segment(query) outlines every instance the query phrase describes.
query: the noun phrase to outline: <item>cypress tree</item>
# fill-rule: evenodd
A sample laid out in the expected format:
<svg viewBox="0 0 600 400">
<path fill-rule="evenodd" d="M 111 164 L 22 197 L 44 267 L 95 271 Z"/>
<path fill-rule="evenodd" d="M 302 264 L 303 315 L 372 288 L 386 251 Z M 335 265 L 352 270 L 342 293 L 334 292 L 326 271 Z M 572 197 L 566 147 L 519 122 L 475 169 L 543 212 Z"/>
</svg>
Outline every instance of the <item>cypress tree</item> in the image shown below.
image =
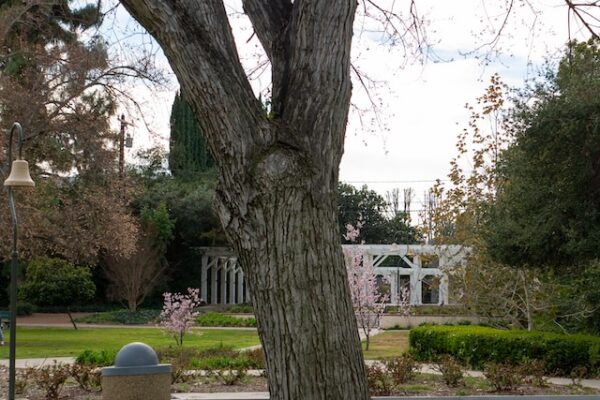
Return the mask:
<svg viewBox="0 0 600 400">
<path fill-rule="evenodd" d="M 172 108 L 170 120 L 171 128 L 169 161 L 169 165 L 173 176 L 180 177 L 188 177 L 200 173 L 205 172 L 213 167 L 214 163 L 207 147 L 200 128 L 188 104 L 179 93 L 175 96 Z"/>
</svg>

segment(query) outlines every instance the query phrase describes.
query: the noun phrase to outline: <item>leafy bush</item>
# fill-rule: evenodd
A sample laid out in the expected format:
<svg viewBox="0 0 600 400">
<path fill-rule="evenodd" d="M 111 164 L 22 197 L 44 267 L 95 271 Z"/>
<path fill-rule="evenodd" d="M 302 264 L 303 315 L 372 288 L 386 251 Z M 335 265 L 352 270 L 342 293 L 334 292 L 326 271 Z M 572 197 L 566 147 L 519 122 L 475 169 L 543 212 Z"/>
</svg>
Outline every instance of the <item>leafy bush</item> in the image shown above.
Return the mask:
<svg viewBox="0 0 600 400">
<path fill-rule="evenodd" d="M 496 391 L 513 390 L 523 382 L 522 369 L 511 364 L 507 363 L 502 363 L 490 362 L 485 364 L 484 369 L 484 375 L 490 384 Z"/>
<path fill-rule="evenodd" d="M 251 357 L 243 352 L 239 352 L 232 356 L 224 356 L 226 355 L 198 358 L 194 358 L 191 363 L 192 367 L 196 369 L 214 370 L 217 369 L 264 369 L 264 364 Z"/>
<path fill-rule="evenodd" d="M 230 313 L 237 314 L 235 313 L 244 314 L 253 314 L 254 312 L 253 306 L 250 304 L 235 304 L 237 305 L 232 305 L 227 307 L 226 311 L 228 312 L 226 313 Z"/>
<path fill-rule="evenodd" d="M 393 382 L 397 385 L 402 384 L 407 382 L 415 376 L 415 372 L 417 365 L 413 357 L 409 354 L 404 354 L 401 356 L 397 357 L 384 361 L 385 367 Z"/>
<path fill-rule="evenodd" d="M 200 326 L 209 326 L 232 327 L 256 327 L 256 319 L 252 317 L 250 318 L 239 318 L 231 316 L 216 312 L 207 312 L 202 314 L 196 318 L 196 323 Z"/>
<path fill-rule="evenodd" d="M 247 368 L 241 367 L 232 367 L 230 368 L 222 368 L 218 369 L 210 370 L 210 375 L 216 377 L 219 381 L 225 385 L 230 386 L 235 385 L 239 383 L 246 377 L 247 373 Z"/>
<path fill-rule="evenodd" d="M 160 310 L 150 309 L 141 309 L 133 312 L 125 309 L 120 310 L 97 313 L 83 317 L 77 318 L 75 322 L 95 324 L 111 324 L 134 325 L 145 325 L 154 322 L 160 314 Z"/>
<path fill-rule="evenodd" d="M 83 351 L 76 359 L 76 363 L 81 365 L 85 365 L 97 367 L 109 366 L 114 364 L 115 357 L 117 352 L 114 350 L 105 350 L 97 351 L 88 349 Z"/>
<path fill-rule="evenodd" d="M 412 315 L 419 316 L 467 316 L 473 313 L 463 306 L 459 305 L 446 305 L 442 306 L 436 305 L 422 305 L 420 306 L 414 306 L 412 309 Z M 396 306 L 390 305 L 385 307 L 385 313 L 395 313 L 399 312 L 398 307 Z"/>
<path fill-rule="evenodd" d="M 193 375 L 188 372 L 192 369 L 192 359 L 200 354 L 199 350 L 192 348 L 179 346 L 175 347 L 160 348 L 156 350 L 159 360 L 163 363 L 168 363 L 172 365 L 171 378 L 171 383 L 184 382 L 193 377 Z"/>
<path fill-rule="evenodd" d="M 20 316 L 25 316 L 32 315 L 35 309 L 34 305 L 30 303 L 22 301 L 18 301 L 17 304 L 17 315 Z"/>
<path fill-rule="evenodd" d="M 464 368 L 453 356 L 449 355 L 441 355 L 435 362 L 434 368 L 441 373 L 444 381 L 448 386 L 452 387 L 456 387 L 464 384 Z"/>
<path fill-rule="evenodd" d="M 529 360 L 541 360 L 544 364 L 546 373 L 550 374 L 565 375 L 578 366 L 586 367 L 589 372 L 594 364 L 594 350 L 600 343 L 600 338 L 592 336 L 576 335 L 567 335 L 539 332 L 530 332 L 519 330 L 502 330 L 478 326 L 421 326 L 410 331 L 409 341 L 412 354 L 420 361 L 430 361 L 443 354 L 449 354 L 476 369 L 481 369 L 486 362 L 509 363 L 517 365 Z"/>
<path fill-rule="evenodd" d="M 37 257 L 30 260 L 26 269 L 25 280 L 20 286 L 19 291 L 19 298 L 38 305 L 59 306 L 68 306 L 75 303 L 88 301 L 94 297 L 96 289 L 95 285 L 92 279 L 91 270 L 87 267 L 74 265 L 67 261 L 57 258 L 41 257 Z"/>
<path fill-rule="evenodd" d="M 375 363 L 370 366 L 366 365 L 367 377 L 370 394 L 376 396 L 387 396 L 391 395 L 395 387 L 394 383 L 391 377 L 379 363 Z"/>
</svg>

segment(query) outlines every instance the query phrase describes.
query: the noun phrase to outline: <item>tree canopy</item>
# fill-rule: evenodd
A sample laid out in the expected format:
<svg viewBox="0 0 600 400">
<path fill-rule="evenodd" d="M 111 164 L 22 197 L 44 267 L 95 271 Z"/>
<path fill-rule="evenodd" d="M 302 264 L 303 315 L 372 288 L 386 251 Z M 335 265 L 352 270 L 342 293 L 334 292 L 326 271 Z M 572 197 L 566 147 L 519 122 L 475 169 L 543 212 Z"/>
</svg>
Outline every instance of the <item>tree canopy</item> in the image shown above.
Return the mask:
<svg viewBox="0 0 600 400">
<path fill-rule="evenodd" d="M 200 173 L 206 172 L 213 167 L 214 163 L 195 117 L 185 99 L 178 93 L 175 97 L 172 107 L 170 121 L 171 128 L 169 156 L 169 168 L 172 174 L 177 177 L 192 177 Z"/>
<path fill-rule="evenodd" d="M 362 223 L 360 234 L 356 240 L 358 243 L 363 242 L 371 244 L 410 244 L 419 242 L 419 234 L 417 228 L 411 225 L 407 213 L 398 210 L 394 212 L 391 206 L 381 195 L 365 186 L 358 189 L 349 184 L 341 183 L 338 187 L 338 217 L 340 229 L 340 238 L 345 231 L 348 224 L 355 226 Z"/>
<path fill-rule="evenodd" d="M 600 52 L 597 39 L 587 42 L 570 43 L 557 71 L 548 70 L 543 81 L 537 83 L 520 95 L 514 112 L 515 141 L 503 155 L 499 171 L 501 180 L 496 201 L 491 210 L 487 238 L 490 254 L 497 260 L 511 265 L 548 266 L 573 266 L 600 257 L 600 101 L 597 95 L 600 85 Z"/>
</svg>

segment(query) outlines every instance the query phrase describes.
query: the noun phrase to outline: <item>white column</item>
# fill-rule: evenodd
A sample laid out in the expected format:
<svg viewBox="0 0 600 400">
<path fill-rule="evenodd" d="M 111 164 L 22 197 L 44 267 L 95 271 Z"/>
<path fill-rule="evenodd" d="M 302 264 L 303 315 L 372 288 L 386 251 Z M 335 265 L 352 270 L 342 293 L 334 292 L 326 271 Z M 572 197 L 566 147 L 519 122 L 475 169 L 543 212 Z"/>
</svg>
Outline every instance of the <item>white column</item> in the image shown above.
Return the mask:
<svg viewBox="0 0 600 400">
<path fill-rule="evenodd" d="M 232 259 L 229 272 L 229 299 L 228 304 L 235 304 L 235 279 L 237 266 L 236 265 L 236 261 Z"/>
<path fill-rule="evenodd" d="M 229 265 L 229 261 L 230 260 L 226 259 L 221 270 L 221 283 L 220 285 L 221 289 L 221 293 L 220 304 L 227 304 L 227 296 L 226 298 L 227 293 L 226 288 L 227 290 L 227 278 Z"/>
<path fill-rule="evenodd" d="M 413 270 L 410 275 L 411 295 L 410 294 L 411 300 L 411 305 L 421 305 L 421 287 L 420 274 L 417 270 Z"/>
<path fill-rule="evenodd" d="M 238 271 L 237 276 L 238 281 L 237 282 L 237 294 L 238 292 L 237 303 L 239 304 L 244 302 L 243 284 L 244 276 L 243 272 L 240 267 Z"/>
<path fill-rule="evenodd" d="M 398 293 L 398 274 L 397 272 L 393 272 L 388 275 L 388 277 L 390 285 L 390 300 L 391 304 L 398 304 L 399 300 Z"/>
<path fill-rule="evenodd" d="M 216 261 L 211 268 L 211 304 L 217 304 L 218 299 L 217 298 L 217 274 L 219 273 L 219 269 L 220 267 L 218 259 Z"/>
<path fill-rule="evenodd" d="M 208 280 L 207 274 L 208 266 L 208 258 L 207 254 L 202 256 L 201 265 L 201 285 L 200 298 L 204 300 L 206 302 L 208 302 L 208 292 L 207 294 Z"/>
</svg>

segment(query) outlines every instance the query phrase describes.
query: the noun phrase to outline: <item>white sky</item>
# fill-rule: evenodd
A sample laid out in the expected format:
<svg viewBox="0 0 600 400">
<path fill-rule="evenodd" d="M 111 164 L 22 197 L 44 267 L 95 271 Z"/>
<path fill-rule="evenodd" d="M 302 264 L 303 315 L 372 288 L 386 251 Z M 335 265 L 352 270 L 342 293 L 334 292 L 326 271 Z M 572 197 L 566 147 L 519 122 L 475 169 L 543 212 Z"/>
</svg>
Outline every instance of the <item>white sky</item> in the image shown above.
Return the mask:
<svg viewBox="0 0 600 400">
<path fill-rule="evenodd" d="M 378 87 L 371 95 L 382 101 L 381 124 L 373 123 L 374 114 L 362 115 L 362 125 L 356 112 L 350 116 L 344 156 L 340 168 L 340 179 L 359 186 L 364 183 L 382 194 L 393 188 L 414 187 L 416 194 L 412 209 L 420 209 L 424 191 L 437 179 L 445 179 L 449 168 L 449 161 L 455 154 L 454 144 L 457 135 L 467 123 L 468 113 L 463 106 L 482 94 L 491 74 L 498 72 L 506 83 L 512 86 L 521 86 L 525 79 L 533 77 L 545 58 L 560 56 L 560 51 L 569 38 L 566 8 L 561 0 L 516 0 L 492 62 L 485 64 L 480 59 L 489 49 L 469 53 L 492 38 L 505 16 L 506 1 L 502 0 L 417 0 L 418 10 L 427 21 L 426 30 L 433 58 L 423 63 L 406 57 L 400 49 L 380 45 L 383 35 L 370 31 L 366 33 L 362 28 L 373 29 L 372 23 L 357 17 L 353 55 L 355 65 L 378 82 Z M 152 144 L 168 145 L 168 118 L 176 86 L 175 82 L 170 88 L 159 91 L 136 87 L 133 92 L 144 104 L 146 121 L 152 128 L 153 134 L 148 134 L 141 119 L 134 120 L 135 147 L 146 147 Z M 256 40 L 247 41 L 252 35 L 251 27 L 243 15 L 236 14 L 231 17 L 242 61 L 248 69 L 256 65 Z M 363 108 L 368 108 L 366 96 L 355 81 L 353 103 Z M 267 88 L 270 79 L 268 72 L 252 82 L 257 92 Z M 588 38 L 577 23 L 571 21 L 571 37 Z M 395 10 L 405 13 L 409 2 L 405 0 L 395 0 Z M 226 0 L 229 11 L 240 10 L 238 0 Z M 118 21 L 132 25 L 120 10 Z M 165 59 L 159 59 L 167 66 Z"/>
</svg>

